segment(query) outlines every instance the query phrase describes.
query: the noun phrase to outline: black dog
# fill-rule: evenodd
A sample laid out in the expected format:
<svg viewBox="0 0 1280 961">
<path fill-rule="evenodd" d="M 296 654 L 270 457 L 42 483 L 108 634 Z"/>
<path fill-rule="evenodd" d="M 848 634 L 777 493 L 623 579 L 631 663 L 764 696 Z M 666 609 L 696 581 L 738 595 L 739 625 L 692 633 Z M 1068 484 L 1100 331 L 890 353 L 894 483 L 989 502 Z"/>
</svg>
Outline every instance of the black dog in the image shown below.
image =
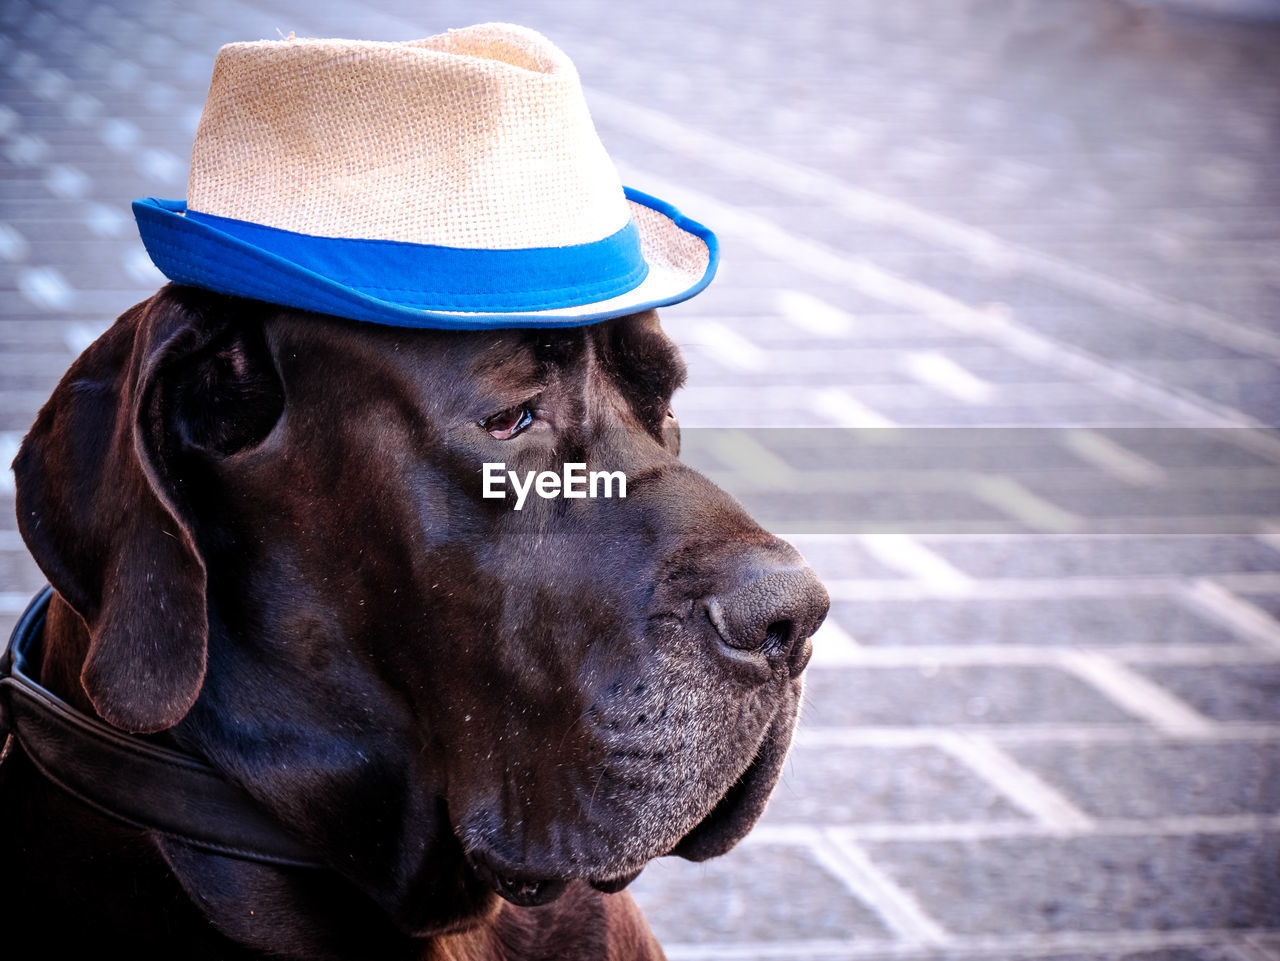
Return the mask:
<svg viewBox="0 0 1280 961">
<path fill-rule="evenodd" d="M 671 853 L 698 860 L 725 852 L 749 830 L 777 778 L 792 733 L 811 636 L 828 609 L 825 591 L 793 549 L 756 526 L 733 500 L 678 460 L 679 431 L 669 404 L 685 368 L 652 312 L 567 330 L 419 331 L 365 325 L 172 286 L 128 312 L 74 364 L 38 417 L 15 462 L 19 526 L 55 591 L 29 670 L 46 690 L 141 741 L 203 759 L 322 866 L 301 866 L 228 853 L 104 815 L 42 777 L 19 736 L 0 772 L 0 845 L 5 913 L 35 933 L 47 958 L 123 945 L 134 958 L 653 958 L 662 956 L 624 887 L 653 858 Z M 566 461 L 626 473 L 626 498 L 500 500 L 482 497 L 482 465 L 494 461 L 516 471 L 559 470 Z M 139 782 L 137 804 L 164 804 Z"/>
</svg>

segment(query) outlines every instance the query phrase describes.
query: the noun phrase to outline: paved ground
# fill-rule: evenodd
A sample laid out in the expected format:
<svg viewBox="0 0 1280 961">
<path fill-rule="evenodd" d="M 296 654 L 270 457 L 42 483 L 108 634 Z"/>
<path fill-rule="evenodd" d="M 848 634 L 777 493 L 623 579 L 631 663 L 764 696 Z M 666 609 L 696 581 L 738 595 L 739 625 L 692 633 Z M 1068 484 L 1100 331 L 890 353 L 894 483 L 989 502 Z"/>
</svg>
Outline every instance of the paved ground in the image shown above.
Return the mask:
<svg viewBox="0 0 1280 961">
<path fill-rule="evenodd" d="M 407 38 L 489 18 L 540 27 L 580 65 L 602 135 L 630 183 L 673 201 L 720 232 L 725 250 L 721 277 L 706 294 L 665 314 L 693 370 L 679 404 L 692 458 L 798 543 L 828 581 L 835 604 L 811 671 L 807 713 L 785 781 L 761 827 L 733 854 L 705 865 L 658 862 L 633 887 L 674 959 L 944 958 L 1183 961 L 1280 960 L 1280 436 L 1280 343 L 1280 29 L 1112 3 L 650 1 L 646 4 L 402 2 L 169 5 L 7 0 L 0 12 L 0 453 L 6 460 L 60 372 L 114 315 L 158 285 L 127 212 L 134 196 L 183 196 L 187 153 L 218 43 L 287 33 Z M 9 620 L 40 580 L 8 522 L 0 521 L 0 604 Z"/>
</svg>

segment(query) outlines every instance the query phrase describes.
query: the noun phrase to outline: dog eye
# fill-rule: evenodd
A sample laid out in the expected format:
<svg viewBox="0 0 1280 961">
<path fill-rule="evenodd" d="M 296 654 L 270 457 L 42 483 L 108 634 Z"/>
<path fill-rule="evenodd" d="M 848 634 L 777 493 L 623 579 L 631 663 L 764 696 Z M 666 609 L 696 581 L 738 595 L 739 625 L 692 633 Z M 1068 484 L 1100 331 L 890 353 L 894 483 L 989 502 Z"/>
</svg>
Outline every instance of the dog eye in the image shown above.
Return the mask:
<svg viewBox="0 0 1280 961">
<path fill-rule="evenodd" d="M 493 415 L 481 421 L 481 426 L 495 438 L 501 440 L 508 440 L 523 432 L 533 421 L 533 414 L 527 402 L 508 409 Z"/>
</svg>

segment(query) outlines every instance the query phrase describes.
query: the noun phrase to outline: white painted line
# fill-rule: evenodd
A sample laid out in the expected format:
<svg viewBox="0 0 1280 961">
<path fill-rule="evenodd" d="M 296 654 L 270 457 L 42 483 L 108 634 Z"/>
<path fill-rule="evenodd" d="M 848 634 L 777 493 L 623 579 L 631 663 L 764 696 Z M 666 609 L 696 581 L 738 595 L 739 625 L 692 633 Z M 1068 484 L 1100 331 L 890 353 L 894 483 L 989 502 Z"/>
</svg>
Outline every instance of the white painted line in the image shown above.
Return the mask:
<svg viewBox="0 0 1280 961">
<path fill-rule="evenodd" d="M 1086 524 L 1081 517 L 1038 496 L 1013 479 L 1002 475 L 981 475 L 974 478 L 972 492 L 978 498 L 1036 531 L 1057 534 L 1073 533 L 1082 530 Z"/>
<path fill-rule="evenodd" d="M 1006 310 L 989 307 L 986 311 L 994 325 L 980 332 L 983 337 L 1022 358 L 1071 375 L 1118 398 L 1145 408 L 1157 415 L 1161 425 L 1177 418 L 1180 426 L 1218 427 L 1258 427 L 1267 426 L 1252 416 L 1130 369 L 1121 364 L 1098 357 L 1067 342 L 1058 340 L 1016 324 Z"/>
<path fill-rule="evenodd" d="M 1005 308 L 974 308 L 930 287 L 892 273 L 861 258 L 786 230 L 768 219 L 628 165 L 619 165 L 625 181 L 644 185 L 682 209 L 716 223 L 718 231 L 739 236 L 765 254 L 824 280 L 845 284 L 884 303 L 919 312 L 959 332 L 987 340 L 1020 357 L 1087 382 L 1101 390 L 1155 413 L 1160 424 L 1176 418 L 1187 426 L 1214 427 L 1257 427 L 1266 426 L 1250 415 L 1162 383 L 1119 364 L 1098 358 L 1072 345 L 1017 325 Z"/>
<path fill-rule="evenodd" d="M 673 203 L 716 221 L 719 230 L 739 235 L 767 254 L 821 278 L 846 284 L 887 304 L 922 312 L 968 332 L 991 324 L 989 320 L 963 303 L 931 288 L 891 273 L 861 258 L 786 230 L 767 218 L 627 165 L 623 165 L 624 177 L 630 181 L 643 182 L 673 199 Z"/>
<path fill-rule="evenodd" d="M 71 86 L 71 81 L 66 75 L 54 69 L 44 68 L 37 71 L 29 82 L 29 86 L 34 94 L 40 99 L 48 101 L 56 101 L 61 99 L 68 93 Z"/>
<path fill-rule="evenodd" d="M 6 223 L 0 223 L 0 258 L 11 263 L 24 259 L 29 251 L 29 245 L 26 240 L 16 228 Z"/>
<path fill-rule="evenodd" d="M 197 130 L 203 114 L 203 108 L 199 105 L 194 105 L 189 107 L 182 113 L 180 123 L 182 128 L 186 131 L 189 136 L 194 136 Z"/>
<path fill-rule="evenodd" d="M 787 426 L 794 428 L 819 428 L 832 426 L 831 421 L 810 415 L 802 408 L 810 398 L 808 392 L 798 391 L 793 385 L 761 384 L 752 387 L 745 405 L 742 384 L 692 384 L 681 388 L 675 398 L 674 404 L 684 429 L 707 427 L 723 428 L 736 427 L 759 429 L 761 425 L 759 410 L 786 410 L 792 412 Z"/>
<path fill-rule="evenodd" d="M 857 540 L 872 555 L 887 566 L 934 587 L 943 595 L 963 596 L 972 585 L 973 579 L 916 539 L 904 534 L 889 533 L 861 535 Z"/>
<path fill-rule="evenodd" d="M 186 182 L 187 163 L 169 151 L 153 148 L 142 151 L 136 161 L 138 169 L 150 180 L 166 183 L 182 183 Z"/>
<path fill-rule="evenodd" d="M 1250 937 L 1245 939 L 1245 943 L 1241 947 L 1247 949 L 1243 955 L 1243 961 L 1280 961 L 1280 945 L 1273 941 L 1270 945 L 1265 944 Z"/>
<path fill-rule="evenodd" d="M 103 334 L 108 328 L 109 324 L 94 324 L 83 322 L 68 323 L 64 331 L 63 338 L 65 344 L 73 355 L 78 356 Z"/>
<path fill-rule="evenodd" d="M 1168 930 L 1043 932 L 1011 935 L 953 935 L 948 941 L 943 955 L 937 946 L 859 936 L 844 940 L 737 941 L 717 944 L 667 943 L 662 948 L 670 961 L 794 961 L 799 958 L 809 961 L 857 961 L 861 959 L 927 961 L 943 957 L 948 959 L 971 958 L 977 961 L 1007 961 L 1011 958 L 1056 958 L 1065 956 L 1114 957 L 1245 944 L 1254 945 L 1257 938 L 1273 938 L 1280 934 L 1280 929 L 1181 929 Z"/>
<path fill-rule="evenodd" d="M 833 837 L 830 832 L 824 832 L 824 837 L 809 848 L 816 860 L 842 882 L 848 891 L 871 908 L 885 925 L 904 941 L 918 945 L 942 946 L 948 944 L 949 936 L 945 929 L 925 912 L 912 895 L 877 867 L 869 856 L 857 845 L 848 839 Z"/>
<path fill-rule="evenodd" d="M 1166 513 L 1161 515 L 1140 517 L 1124 516 L 1091 519 L 1089 525 L 1091 532 L 1100 535 L 1135 537 L 1171 537 L 1175 536 L 1218 537 L 1248 536 L 1256 530 L 1258 518 L 1257 513 L 1210 515 L 1173 515 Z"/>
<path fill-rule="evenodd" d="M 1004 579 L 975 579 L 966 589 L 966 597 L 981 599 L 1029 599 L 1071 597 L 1094 597 L 1167 595 L 1180 588 L 1183 581 L 1166 578 L 1154 579 L 1135 579 L 1130 583 L 1114 579 L 1084 578 L 1008 578 Z M 924 600 L 951 596 L 932 583 L 918 580 L 853 578 L 845 579 L 830 578 L 823 581 L 832 601 Z"/>
<path fill-rule="evenodd" d="M 118 118 L 110 118 L 102 123 L 99 128 L 99 136 L 103 143 L 112 150 L 121 153 L 132 150 L 137 144 L 141 138 L 141 133 L 138 127 L 130 121 Z"/>
<path fill-rule="evenodd" d="M 40 67 L 40 57 L 30 49 L 23 49 L 6 62 L 5 66 L 13 76 L 24 81 L 28 81 Z"/>
<path fill-rule="evenodd" d="M 1187 590 L 1191 582 L 1183 577 L 1065 577 L 973 579 L 966 589 L 966 596 L 981 599 L 1017 599 L 1116 598 L 1150 596 L 1175 596 Z M 928 582 L 897 579 L 831 579 L 823 580 L 832 600 L 902 600 L 947 597 L 935 585 Z M 1270 572 L 1217 574 L 1211 579 L 1230 591 L 1280 593 L 1280 573 Z"/>
<path fill-rule="evenodd" d="M 1138 717 L 1142 718 L 1167 734 L 1186 736 L 1200 736 L 1212 734 L 1216 724 L 1165 689 L 1110 657 L 1098 651 L 1067 650 L 1062 652 L 1062 667 L 1093 686 L 1118 706 Z"/>
<path fill-rule="evenodd" d="M 16 615 L 22 613 L 31 601 L 33 595 L 19 592 L 0 592 L 0 615 Z"/>
<path fill-rule="evenodd" d="M 799 480 L 804 487 L 796 493 L 824 494 L 858 492 L 879 494 L 905 491 L 954 493 L 1007 479 L 1018 485 L 1020 500 L 1033 495 L 1020 483 L 1002 474 L 952 468 L 945 449 L 929 451 L 917 446 L 916 453 L 926 456 L 915 464 L 896 467 L 886 461 L 882 467 L 875 457 L 863 458 L 859 465 L 806 468 Z M 1088 519 L 1092 537 L 1140 536 L 1163 537 L 1176 533 L 1200 532 L 1205 535 L 1223 537 L 1256 535 L 1262 518 L 1257 513 L 1171 516 L 1169 511 L 1156 516 L 1126 515 Z M 1183 468 L 1178 471 L 1179 493 L 1220 493 L 1229 482 L 1231 491 L 1273 494 L 1280 485 L 1280 475 L 1273 466 L 1233 469 L 1228 479 L 1220 468 Z M 810 440 L 823 436 L 830 442 L 870 449 L 887 446 L 896 440 L 910 442 L 910 428 L 896 431 L 863 431 L 852 435 L 810 434 Z M 1074 470 L 1069 473 L 1075 491 L 1109 495 L 1115 488 L 1114 480 L 1096 471 Z M 1028 480 L 1054 477 L 1052 468 L 1032 472 Z M 982 518 L 951 517 L 958 524 L 982 522 Z M 785 403 L 787 391 L 770 392 Z M 911 525 L 910 516 L 899 516 L 903 525 Z M 765 396 L 764 388 L 751 396 L 757 400 Z M 725 391 L 725 398 L 731 401 L 733 391 Z"/>
<path fill-rule="evenodd" d="M 955 822 L 867 822 L 856 824 L 844 824 L 827 829 L 831 833 L 854 843 L 883 842 L 969 842 L 1005 838 L 1040 838 L 1064 836 L 1064 832 L 1054 830 L 1032 819 L 1002 819 Z M 810 826 L 774 822 L 756 826 L 743 843 L 754 845 L 798 844 L 796 837 L 801 830 L 814 831 Z"/>
<path fill-rule="evenodd" d="M 1063 444 L 1066 448 L 1086 462 L 1102 470 L 1111 476 L 1133 485 L 1149 487 L 1162 485 L 1167 479 L 1166 471 L 1159 465 L 1117 443 L 1106 436 L 1085 428 L 1072 428 L 1061 434 Z"/>
<path fill-rule="evenodd" d="M 826 727 L 801 724 L 795 735 L 795 744 L 799 747 L 874 747 L 883 748 L 932 747 L 941 749 L 944 741 L 958 732 L 980 736 L 998 744 L 1074 743 L 1083 744 L 1134 744 L 1270 742 L 1280 741 L 1280 723 L 1250 722 L 1218 722 L 1209 734 L 1188 736 L 1165 733 L 1146 725 L 1136 722 L 1123 724 L 1008 724 L 888 727 Z"/>
<path fill-rule="evenodd" d="M 955 493 L 979 485 L 987 476 L 968 471 L 924 467 L 916 469 L 864 469 L 844 467 L 815 468 L 804 470 L 796 480 L 800 486 L 794 493 L 813 494 L 845 494 L 854 492 L 881 495 L 888 491 L 898 492 L 909 491 L 937 493 L 942 492 Z M 878 446 L 875 441 L 884 439 L 884 431 L 877 431 L 878 436 L 866 433 L 830 438 L 851 445 Z M 993 523 L 990 519 L 968 519 L 954 518 L 949 521 L 960 525 L 984 523 L 989 526 Z M 895 520 L 880 521 L 876 526 L 881 529 L 894 526 Z M 904 531 L 910 528 L 910 520 L 902 517 Z M 743 484 L 751 487 L 751 478 L 743 478 Z"/>
<path fill-rule="evenodd" d="M 902 364 L 905 371 L 919 382 L 964 403 L 978 405 L 991 403 L 995 399 L 996 389 L 992 384 L 979 378 L 944 354 L 934 351 L 910 352 L 904 357 Z"/>
<path fill-rule="evenodd" d="M 993 786 L 1011 802 L 1053 833 L 1068 833 L 1088 831 L 1092 826 L 1092 819 L 1077 807 L 1064 795 L 1021 765 L 990 741 L 979 736 L 957 732 L 944 739 L 939 746 Z"/>
<path fill-rule="evenodd" d="M 857 654 L 863 647 L 850 635 L 829 615 L 821 627 L 812 637 L 813 651 L 810 667 L 843 666 L 857 663 Z"/>
<path fill-rule="evenodd" d="M 140 285 L 149 289 L 167 283 L 167 277 L 156 267 L 143 247 L 138 246 L 130 249 L 122 258 L 122 265 L 127 276 L 132 280 Z"/>
<path fill-rule="evenodd" d="M 752 372 L 765 370 L 768 359 L 767 354 L 759 347 L 723 323 L 705 319 L 698 324 L 693 338 L 709 357 L 729 368 Z"/>
<path fill-rule="evenodd" d="M 145 76 L 145 71 L 136 62 L 120 58 L 112 61 L 107 71 L 107 81 L 114 87 L 120 90 L 130 90 Z"/>
<path fill-rule="evenodd" d="M 5 140 L 3 150 L 5 155 L 15 164 L 25 166 L 33 165 L 41 162 L 49 154 L 49 143 L 37 134 L 23 133 Z"/>
<path fill-rule="evenodd" d="M 866 189 L 854 187 L 838 177 L 785 160 L 698 129 L 658 111 L 593 89 L 588 92 L 594 115 L 608 123 L 624 126 L 631 135 L 647 138 L 662 149 L 685 154 L 700 163 L 752 180 L 796 198 L 815 200 L 857 222 L 888 227 L 959 252 L 979 264 L 998 264 L 1004 269 L 1042 278 L 1091 300 L 1171 328 L 1188 331 L 1238 349 L 1280 357 L 1280 336 L 1199 305 L 1161 295 L 1043 252 L 1004 240 L 995 234 Z"/>
<path fill-rule="evenodd" d="M 31 303 L 42 310 L 51 311 L 64 310 L 71 306 L 74 295 L 73 291 L 59 272 L 52 266 L 28 267 L 18 273 L 17 284 L 20 293 Z"/>
<path fill-rule="evenodd" d="M 736 429 L 727 429 L 713 433 L 711 440 L 711 448 L 718 457 L 732 469 L 753 478 L 753 483 L 769 489 L 780 490 L 792 490 L 796 485 L 797 474 L 794 469 L 774 453 L 759 443 L 747 431 Z"/>
<path fill-rule="evenodd" d="M 1262 523 L 1259 531 L 1256 535 L 1257 540 L 1276 551 L 1280 551 L 1280 521 L 1269 520 Z"/>
<path fill-rule="evenodd" d="M 147 83 L 143 91 L 144 103 L 149 110 L 168 116 L 173 110 L 178 95 L 172 86 L 152 80 Z"/>
<path fill-rule="evenodd" d="M 14 476 L 11 467 L 12 462 L 16 456 L 24 434 L 23 432 L 6 431 L 0 433 L 0 494 L 13 494 L 15 489 Z"/>
<path fill-rule="evenodd" d="M 848 334 L 854 327 L 854 318 L 848 313 L 810 294 L 795 290 L 779 290 L 776 294 L 777 308 L 786 321 L 797 328 L 817 337 L 839 339 Z"/>
<path fill-rule="evenodd" d="M 846 390 L 836 387 L 825 387 L 817 390 L 804 392 L 807 405 L 811 411 L 832 425 L 845 428 L 888 428 L 897 426 L 892 420 L 853 397 Z"/>
<path fill-rule="evenodd" d="M 1246 942 L 1241 944 L 1226 947 L 1223 957 L 1230 961 L 1280 961 L 1280 949 L 1273 950 L 1262 944 L 1254 944 Z"/>
<path fill-rule="evenodd" d="M 1079 836 L 1136 837 L 1191 837 L 1203 835 L 1253 835 L 1280 830 L 1280 815 L 1245 814 L 1239 815 L 1090 820 L 1086 823 L 1063 828 L 1034 821 L 1015 821 L 919 823 L 889 823 L 843 826 L 832 830 L 859 842 L 893 841 L 916 842 L 968 842 L 999 838 L 1017 838 Z"/>
<path fill-rule="evenodd" d="M 85 204 L 84 213 L 85 222 L 92 232 L 99 237 L 110 238 L 118 237 L 126 233 L 132 225 L 133 221 L 125 215 L 123 211 L 111 206 L 96 202 Z"/>
<path fill-rule="evenodd" d="M 843 653 L 839 661 L 827 660 L 825 666 L 860 667 L 868 669 L 962 667 L 980 666 L 1061 667 L 1064 648 L 1050 644 L 988 644 L 918 645 L 860 645 Z M 1075 646 L 1071 650 L 1097 651 L 1122 663 L 1131 664 L 1198 666 L 1265 665 L 1280 662 L 1280 651 L 1251 645 L 1211 643 L 1201 644 L 1169 644 L 1151 643 L 1093 647 Z"/>
<path fill-rule="evenodd" d="M 829 940 L 798 941 L 794 939 L 764 942 L 752 941 L 745 942 L 698 944 L 664 944 L 662 949 L 668 961 L 777 961 L 793 961 L 798 958 L 812 959 L 843 958 L 850 957 L 850 942 Z M 883 945 L 884 941 L 878 938 L 875 943 Z"/>
<path fill-rule="evenodd" d="M 1280 623 L 1264 610 L 1231 592 L 1209 579 L 1203 578 L 1195 581 L 1181 599 L 1188 605 L 1270 652 L 1280 655 Z"/>
<path fill-rule="evenodd" d="M 81 199 L 88 193 L 91 185 L 90 178 L 78 168 L 68 164 L 57 164 L 50 168 L 44 179 L 44 184 L 49 191 L 56 196 L 63 199 Z"/>
<path fill-rule="evenodd" d="M 64 106 L 64 113 L 70 121 L 80 124 L 87 124 L 102 110 L 102 104 L 98 99 L 84 92 L 75 92 L 66 102 Z"/>
<path fill-rule="evenodd" d="M 1245 449 L 1276 462 L 1280 464 L 1280 438 L 1273 428 L 1258 429 L 1251 428 L 1242 430 L 1235 430 L 1223 433 L 1223 438 L 1228 440 Z"/>
</svg>

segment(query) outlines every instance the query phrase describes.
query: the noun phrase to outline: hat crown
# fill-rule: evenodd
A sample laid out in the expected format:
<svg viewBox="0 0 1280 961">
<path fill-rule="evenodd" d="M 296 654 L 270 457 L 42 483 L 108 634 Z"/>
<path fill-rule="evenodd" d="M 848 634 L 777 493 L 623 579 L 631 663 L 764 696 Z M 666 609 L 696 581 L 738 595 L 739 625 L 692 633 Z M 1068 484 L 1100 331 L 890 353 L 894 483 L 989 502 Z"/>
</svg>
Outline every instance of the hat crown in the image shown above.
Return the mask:
<svg viewBox="0 0 1280 961">
<path fill-rule="evenodd" d="M 566 56 L 538 32 L 510 24 L 484 24 L 410 42 L 295 39 L 228 44 L 219 51 L 209 94 L 193 148 L 187 207 L 193 211 L 320 237 L 362 238 L 479 249 L 555 247 L 597 242 L 624 227 L 630 214 L 618 176 L 593 127 L 576 70 Z"/>
</svg>

